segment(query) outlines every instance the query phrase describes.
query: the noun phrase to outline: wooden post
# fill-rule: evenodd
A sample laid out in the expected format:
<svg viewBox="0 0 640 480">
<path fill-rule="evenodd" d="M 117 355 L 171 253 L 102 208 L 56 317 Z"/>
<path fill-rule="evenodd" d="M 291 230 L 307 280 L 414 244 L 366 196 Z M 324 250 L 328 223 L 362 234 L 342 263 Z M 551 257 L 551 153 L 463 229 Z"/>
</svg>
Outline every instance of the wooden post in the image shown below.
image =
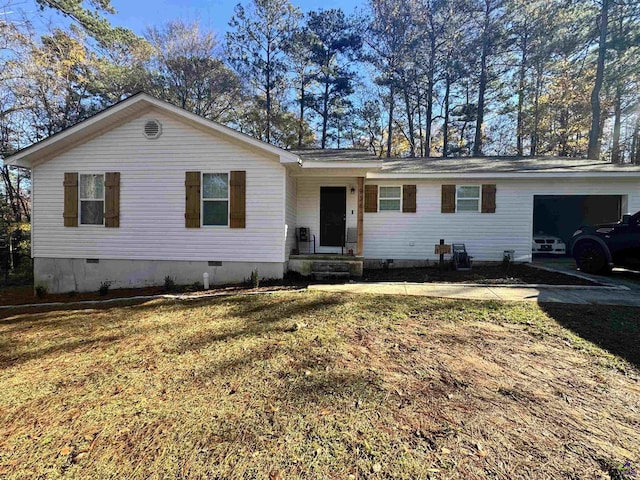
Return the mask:
<svg viewBox="0 0 640 480">
<path fill-rule="evenodd" d="M 440 272 L 443 272 L 444 268 L 444 247 L 442 247 L 444 244 L 444 239 L 440 239 L 439 244 L 441 247 L 440 246 L 439 264 L 439 268 Z"/>
<path fill-rule="evenodd" d="M 364 177 L 358 177 L 357 180 L 357 243 L 356 253 L 358 257 L 363 255 L 363 239 L 364 231 L 363 233 L 364 217 Z"/>
</svg>

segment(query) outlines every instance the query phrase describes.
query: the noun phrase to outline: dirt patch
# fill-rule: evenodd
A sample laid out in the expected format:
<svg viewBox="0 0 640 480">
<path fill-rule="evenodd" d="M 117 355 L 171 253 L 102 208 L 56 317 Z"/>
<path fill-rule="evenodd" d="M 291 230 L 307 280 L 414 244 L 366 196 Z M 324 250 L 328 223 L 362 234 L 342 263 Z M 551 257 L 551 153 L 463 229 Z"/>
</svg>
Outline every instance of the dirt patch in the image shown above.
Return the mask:
<svg viewBox="0 0 640 480">
<path fill-rule="evenodd" d="M 437 267 L 410 268 L 368 269 L 364 271 L 363 281 L 372 282 L 396 282 L 400 281 L 424 283 L 469 283 L 499 285 L 510 284 L 530 284 L 598 286 L 597 282 L 577 277 L 516 264 L 510 266 L 507 271 L 500 265 L 490 265 L 474 266 L 471 270 L 465 271 L 448 269 L 441 272 Z"/>
<path fill-rule="evenodd" d="M 73 292 L 57 294 L 51 294 L 47 293 L 41 297 L 35 295 L 33 287 L 28 286 L 14 287 L 7 287 L 0 290 L 0 305 L 19 305 L 45 303 L 72 303 L 84 301 L 105 300 L 121 298 L 125 299 L 140 296 L 151 296 L 168 294 L 172 295 L 186 293 L 195 297 L 223 293 L 233 294 L 238 293 L 276 291 L 285 291 L 299 288 L 299 283 L 289 283 L 285 284 L 273 282 L 268 282 L 257 288 L 244 285 L 229 285 L 217 287 L 205 291 L 188 287 L 178 288 L 168 291 L 161 287 L 153 287 L 122 289 L 109 289 L 105 295 L 95 292 Z"/>
</svg>

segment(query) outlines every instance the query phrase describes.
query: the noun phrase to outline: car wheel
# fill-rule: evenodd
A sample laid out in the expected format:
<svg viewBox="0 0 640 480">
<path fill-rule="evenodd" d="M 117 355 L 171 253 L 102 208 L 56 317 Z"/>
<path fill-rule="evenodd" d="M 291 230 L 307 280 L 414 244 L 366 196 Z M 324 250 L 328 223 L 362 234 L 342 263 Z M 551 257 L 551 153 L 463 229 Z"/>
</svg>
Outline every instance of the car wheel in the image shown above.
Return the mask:
<svg viewBox="0 0 640 480">
<path fill-rule="evenodd" d="M 582 242 L 576 249 L 575 258 L 578 268 L 585 273 L 593 273 L 591 274 L 605 273 L 608 267 L 606 254 L 601 246 L 593 242 Z"/>
</svg>

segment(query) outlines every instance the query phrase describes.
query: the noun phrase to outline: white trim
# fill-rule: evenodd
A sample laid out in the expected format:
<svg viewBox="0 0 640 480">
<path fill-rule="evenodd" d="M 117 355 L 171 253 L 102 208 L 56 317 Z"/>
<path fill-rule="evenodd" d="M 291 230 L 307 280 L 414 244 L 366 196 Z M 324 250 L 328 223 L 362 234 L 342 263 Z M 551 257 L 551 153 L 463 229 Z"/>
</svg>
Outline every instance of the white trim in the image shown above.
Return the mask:
<svg viewBox="0 0 640 480">
<path fill-rule="evenodd" d="M 212 228 L 230 228 L 230 171 L 219 171 L 215 172 L 211 171 L 206 171 L 200 172 L 201 176 L 200 202 L 201 212 L 201 216 L 200 221 L 201 227 Z M 227 221 L 226 225 L 209 225 L 204 224 L 204 201 L 215 201 L 220 202 L 227 201 Z M 204 174 L 211 175 L 227 175 L 227 195 L 226 199 L 220 198 L 204 198 Z"/>
<path fill-rule="evenodd" d="M 279 148 L 253 138 L 245 134 L 232 129 L 170 104 L 144 93 L 140 93 L 129 98 L 59 133 L 32 145 L 5 159 L 5 164 L 31 168 L 31 162 L 28 158 L 86 129 L 107 119 L 112 116 L 138 104 L 146 104 L 171 113 L 211 130 L 227 136 L 277 156 L 282 163 L 298 163 L 300 160 L 298 156 Z"/>
<path fill-rule="evenodd" d="M 403 185 L 378 185 L 378 212 L 403 212 Z M 381 188 L 400 188 L 400 193 L 399 198 L 393 197 L 382 197 L 381 192 Z M 381 209 L 380 203 L 383 199 L 386 200 L 399 200 L 399 209 Z"/>
<path fill-rule="evenodd" d="M 470 173 L 398 173 L 373 172 L 367 173 L 366 179 L 370 180 L 421 179 L 435 180 L 436 179 L 526 179 L 530 180 L 535 179 L 563 178 L 580 179 L 586 179 L 593 178 L 597 179 L 610 178 L 619 178 L 640 177 L 640 170 L 630 170 L 626 172 L 621 171 L 611 172 L 604 171 L 596 172 L 554 172 L 506 173 L 502 172 Z"/>
<path fill-rule="evenodd" d="M 106 172 L 96 173 L 98 172 L 78 172 L 78 226 L 87 227 L 104 227 L 105 223 L 105 219 L 104 217 L 105 213 L 106 193 L 106 187 L 105 183 L 106 179 Z M 82 189 L 81 184 L 82 184 L 81 177 L 91 175 L 93 176 L 102 175 L 102 185 L 103 183 L 102 199 L 90 199 L 88 198 L 82 199 L 81 193 Z M 82 223 L 82 201 L 103 201 L 102 223 L 99 224 L 95 223 Z"/>
<path fill-rule="evenodd" d="M 455 195 L 455 213 L 461 213 L 459 214 L 470 213 L 481 213 L 482 193 L 482 186 L 477 184 L 473 185 L 466 184 L 468 185 L 456 185 Z M 478 209 L 474 211 L 475 210 L 466 210 L 458 211 L 458 200 L 478 200 Z M 459 197 L 458 191 L 462 188 L 478 188 L 478 197 Z"/>
</svg>

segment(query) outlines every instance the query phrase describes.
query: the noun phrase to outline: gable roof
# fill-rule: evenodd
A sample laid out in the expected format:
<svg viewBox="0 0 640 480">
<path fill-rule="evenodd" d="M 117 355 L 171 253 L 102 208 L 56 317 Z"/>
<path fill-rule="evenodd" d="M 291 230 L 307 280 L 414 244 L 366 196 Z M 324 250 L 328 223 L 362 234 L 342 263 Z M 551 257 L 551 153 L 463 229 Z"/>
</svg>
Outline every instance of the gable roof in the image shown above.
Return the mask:
<svg viewBox="0 0 640 480">
<path fill-rule="evenodd" d="M 297 155 L 259 140 L 230 128 L 158 99 L 148 94 L 141 92 L 117 103 L 86 119 L 79 123 L 19 151 L 4 159 L 5 164 L 25 167 L 29 168 L 77 145 L 85 142 L 124 123 L 133 117 L 141 114 L 154 107 L 173 115 L 201 128 L 247 145 L 278 157 L 281 163 L 296 163 L 300 161 Z"/>
</svg>

